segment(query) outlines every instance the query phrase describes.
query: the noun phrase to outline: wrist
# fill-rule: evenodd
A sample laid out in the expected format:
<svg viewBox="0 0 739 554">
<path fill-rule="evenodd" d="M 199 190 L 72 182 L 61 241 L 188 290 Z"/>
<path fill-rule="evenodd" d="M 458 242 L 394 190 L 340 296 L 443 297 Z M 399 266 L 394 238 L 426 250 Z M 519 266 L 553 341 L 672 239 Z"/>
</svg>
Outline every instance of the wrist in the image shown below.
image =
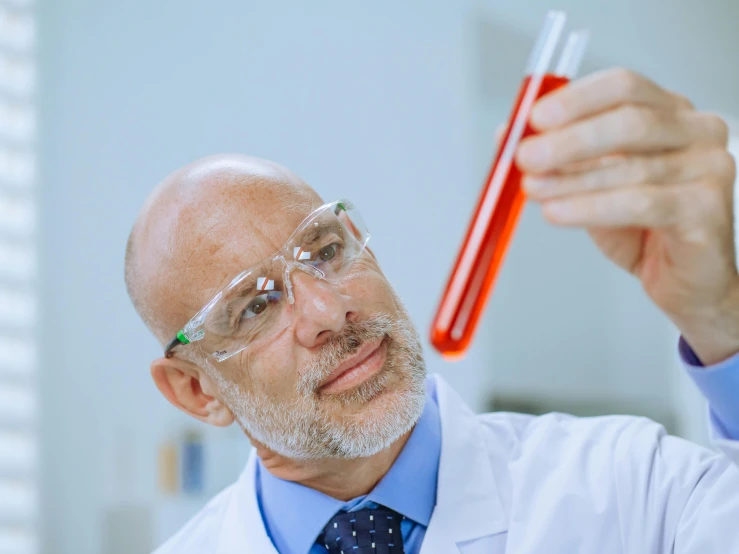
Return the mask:
<svg viewBox="0 0 739 554">
<path fill-rule="evenodd" d="M 733 293 L 728 296 L 727 301 L 714 310 L 684 319 L 678 318 L 673 319 L 680 330 L 685 341 L 705 366 L 715 365 L 739 354 L 739 287 L 735 287 Z"/>
</svg>

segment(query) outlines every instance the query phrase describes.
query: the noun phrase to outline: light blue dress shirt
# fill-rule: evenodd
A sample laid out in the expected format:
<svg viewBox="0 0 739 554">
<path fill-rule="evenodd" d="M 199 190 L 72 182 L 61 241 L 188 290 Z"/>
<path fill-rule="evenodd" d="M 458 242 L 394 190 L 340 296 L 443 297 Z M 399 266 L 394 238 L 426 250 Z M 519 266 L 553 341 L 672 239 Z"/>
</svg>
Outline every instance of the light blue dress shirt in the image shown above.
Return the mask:
<svg viewBox="0 0 739 554">
<path fill-rule="evenodd" d="M 680 353 L 689 375 L 708 401 L 710 408 L 710 416 L 714 427 L 722 438 L 738 440 L 739 436 L 739 353 L 721 363 L 707 367 L 703 365 L 698 357 L 682 337 L 679 343 Z"/>
<path fill-rule="evenodd" d="M 329 520 L 339 511 L 352 511 L 381 505 L 394 510 L 406 517 L 401 526 L 406 554 L 419 554 L 424 536 L 436 503 L 437 478 L 441 447 L 441 423 L 433 382 L 429 380 L 426 406 L 422 415 L 402 451 L 389 471 L 369 494 L 346 502 L 334 499 L 310 488 L 274 477 L 258 462 L 256 480 L 257 495 L 267 533 L 280 554 L 325 554 L 326 550 L 314 542 Z M 739 354 L 717 365 L 705 367 L 685 341 L 680 339 L 679 350 L 687 372 L 708 400 L 714 425 L 722 438 L 739 440 Z"/>
<path fill-rule="evenodd" d="M 401 524 L 405 554 L 418 554 L 436 503 L 437 480 L 441 446 L 441 424 L 434 383 L 427 380 L 427 399 L 424 410 L 399 456 L 386 474 L 369 494 L 344 502 L 330 497 L 307 487 L 277 478 L 264 469 L 260 461 L 257 465 L 256 485 L 259 503 L 267 533 L 280 554 L 326 554 L 326 549 L 314 542 L 330 519 L 339 511 L 354 511 L 381 505 L 396 511 L 405 517 Z"/>
</svg>

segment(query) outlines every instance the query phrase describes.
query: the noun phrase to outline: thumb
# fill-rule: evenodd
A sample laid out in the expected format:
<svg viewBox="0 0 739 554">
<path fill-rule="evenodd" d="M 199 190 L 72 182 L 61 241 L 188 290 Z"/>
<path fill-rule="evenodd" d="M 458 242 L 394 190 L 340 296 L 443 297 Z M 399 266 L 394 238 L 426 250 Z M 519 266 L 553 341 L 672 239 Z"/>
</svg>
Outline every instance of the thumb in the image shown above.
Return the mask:
<svg viewBox="0 0 739 554">
<path fill-rule="evenodd" d="M 497 126 L 495 133 L 495 142 L 497 147 L 500 147 L 503 139 L 507 130 L 507 127 L 505 123 L 502 123 Z"/>
</svg>

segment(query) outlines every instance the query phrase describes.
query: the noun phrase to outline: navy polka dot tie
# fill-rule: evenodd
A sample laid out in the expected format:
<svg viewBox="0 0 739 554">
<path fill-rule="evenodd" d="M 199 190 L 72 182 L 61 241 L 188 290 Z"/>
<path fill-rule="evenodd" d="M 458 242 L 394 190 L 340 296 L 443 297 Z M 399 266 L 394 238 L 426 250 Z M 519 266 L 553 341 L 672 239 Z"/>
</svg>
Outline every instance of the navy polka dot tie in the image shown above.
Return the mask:
<svg viewBox="0 0 739 554">
<path fill-rule="evenodd" d="M 381 507 L 377 509 L 365 509 L 352 512 L 341 512 L 332 518 L 319 536 L 316 542 L 325 547 L 330 554 L 404 554 L 403 543 L 400 524 L 403 516 L 394 511 Z"/>
</svg>

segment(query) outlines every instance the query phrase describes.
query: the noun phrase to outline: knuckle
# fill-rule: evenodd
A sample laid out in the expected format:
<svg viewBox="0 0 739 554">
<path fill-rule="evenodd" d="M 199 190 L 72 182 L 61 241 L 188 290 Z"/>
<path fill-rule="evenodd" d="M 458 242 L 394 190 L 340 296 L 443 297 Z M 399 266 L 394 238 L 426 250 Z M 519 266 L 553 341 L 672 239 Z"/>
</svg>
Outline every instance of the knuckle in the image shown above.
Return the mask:
<svg viewBox="0 0 739 554">
<path fill-rule="evenodd" d="M 586 172 L 576 177 L 571 181 L 576 185 L 579 190 L 585 190 L 589 191 L 601 189 L 607 186 L 607 179 L 604 179 L 602 173 L 599 171 L 594 171 L 590 172 Z"/>
<path fill-rule="evenodd" d="M 692 110 L 696 108 L 691 101 L 685 96 L 681 94 L 673 93 L 673 97 L 675 98 L 675 103 L 679 109 Z"/>
<path fill-rule="evenodd" d="M 637 195 L 633 209 L 638 220 L 650 220 L 657 209 L 658 211 L 660 207 L 656 199 L 655 195 L 650 193 L 653 191 L 645 191 L 645 193 Z"/>
<path fill-rule="evenodd" d="M 656 115 L 650 110 L 633 105 L 626 105 L 619 109 L 619 121 L 624 140 L 633 141 L 641 141 L 645 140 L 649 137 L 656 122 Z"/>
<path fill-rule="evenodd" d="M 664 167 L 664 162 L 659 158 L 649 159 L 644 157 L 634 158 L 631 164 L 631 182 L 634 184 L 646 184 L 660 179 L 665 170 Z"/>
<path fill-rule="evenodd" d="M 730 199 L 727 196 L 727 192 L 726 188 L 716 184 L 715 182 L 704 182 L 700 184 L 698 192 L 694 199 L 699 215 L 708 218 L 713 219 L 721 217 L 730 203 Z"/>
<path fill-rule="evenodd" d="M 707 113 L 703 115 L 704 122 L 711 136 L 715 138 L 717 142 L 724 146 L 728 143 L 730 131 L 726 121 L 716 114 Z"/>
<path fill-rule="evenodd" d="M 712 152 L 711 168 L 713 173 L 725 180 L 733 185 L 736 175 L 736 162 L 733 156 L 724 148 L 717 149 Z"/>
<path fill-rule="evenodd" d="M 568 145 L 571 149 L 572 153 L 579 154 L 588 149 L 590 145 L 598 144 L 599 136 L 600 133 L 597 125 L 582 124 L 577 126 L 573 131 L 568 138 L 570 142 Z"/>
<path fill-rule="evenodd" d="M 643 78 L 638 74 L 628 69 L 622 67 L 618 67 L 613 70 L 612 78 L 620 96 L 626 99 L 634 98 L 643 85 Z"/>
<path fill-rule="evenodd" d="M 556 145 L 558 161 L 570 161 L 581 156 L 582 152 L 593 139 L 592 132 L 588 125 L 577 124 L 573 126 L 553 133 L 554 141 Z"/>
<path fill-rule="evenodd" d="M 662 189 L 661 200 L 657 208 L 659 221 L 666 225 L 671 225 L 679 222 L 682 217 L 682 210 L 681 206 L 684 199 L 681 195 L 679 190 L 675 189 L 669 190 Z"/>
</svg>

